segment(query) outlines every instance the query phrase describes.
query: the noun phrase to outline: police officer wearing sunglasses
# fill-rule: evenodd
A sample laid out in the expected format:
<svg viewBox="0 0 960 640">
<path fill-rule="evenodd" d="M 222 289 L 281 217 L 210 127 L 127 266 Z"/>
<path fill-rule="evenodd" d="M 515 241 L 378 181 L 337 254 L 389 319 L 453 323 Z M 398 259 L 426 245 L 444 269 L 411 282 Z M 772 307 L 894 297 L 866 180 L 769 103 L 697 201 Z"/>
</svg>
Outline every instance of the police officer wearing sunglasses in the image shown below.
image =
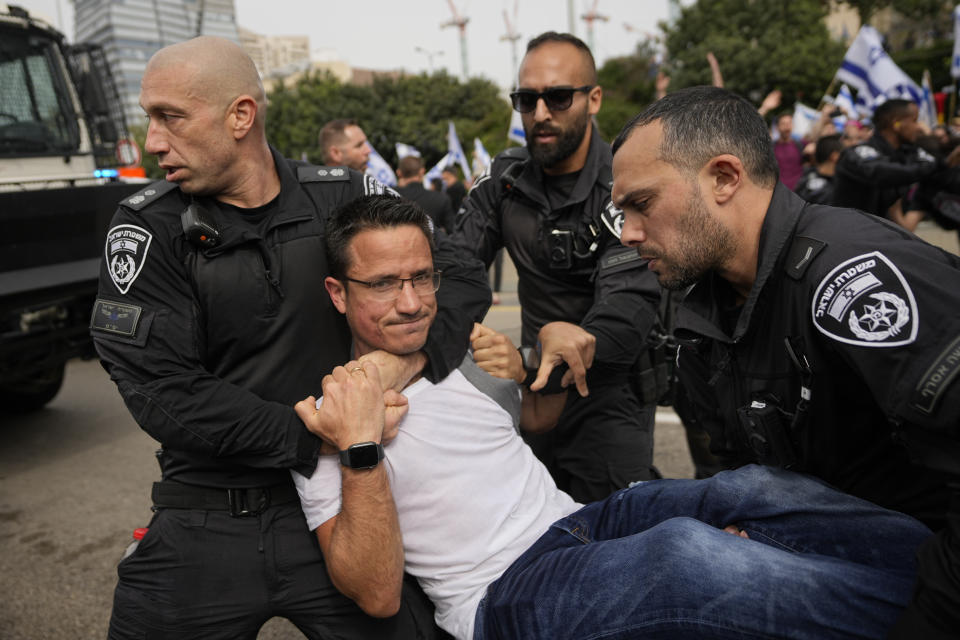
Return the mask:
<svg viewBox="0 0 960 640">
<path fill-rule="evenodd" d="M 611 153 L 591 119 L 600 110 L 602 94 L 590 48 L 572 35 L 547 32 L 530 41 L 519 71 L 518 89 L 510 95 L 514 108 L 521 113 L 528 146 L 505 151 L 495 159 L 489 172 L 479 177 L 458 213 L 454 242 L 477 255 L 489 267 L 499 249 L 505 246 L 519 273 L 518 294 L 522 309 L 522 352 L 529 374 L 524 386 L 537 391 L 569 394 L 556 427 L 541 436 L 524 435 L 561 487 L 582 502 L 597 500 L 634 481 L 652 478 L 652 434 L 655 398 L 639 399 L 630 380 L 640 353 L 646 351 L 646 338 L 655 321 L 660 288 L 635 251 L 619 245 L 620 214 L 611 206 Z"/>
</svg>

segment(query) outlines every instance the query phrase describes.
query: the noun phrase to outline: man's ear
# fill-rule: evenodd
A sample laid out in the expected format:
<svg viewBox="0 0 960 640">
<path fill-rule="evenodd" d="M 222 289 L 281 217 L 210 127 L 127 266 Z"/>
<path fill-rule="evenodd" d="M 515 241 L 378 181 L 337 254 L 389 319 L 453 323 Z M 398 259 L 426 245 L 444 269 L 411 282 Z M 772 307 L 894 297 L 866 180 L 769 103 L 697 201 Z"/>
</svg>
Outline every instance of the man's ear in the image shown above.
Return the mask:
<svg viewBox="0 0 960 640">
<path fill-rule="evenodd" d="M 230 124 L 234 137 L 238 140 L 244 138 L 253 127 L 258 109 L 256 101 L 250 95 L 241 95 L 235 99 L 229 108 L 228 113 Z"/>
<path fill-rule="evenodd" d="M 345 314 L 346 310 L 346 304 L 345 299 L 346 293 L 344 284 L 338 280 L 332 277 L 325 277 L 324 284 L 327 291 L 333 304 L 340 313 Z"/>
<path fill-rule="evenodd" d="M 328 164 L 331 165 L 339 165 L 343 164 L 343 155 L 340 149 L 336 145 L 331 145 L 326 151 L 325 158 L 329 161 Z"/>
<path fill-rule="evenodd" d="M 744 184 L 746 177 L 746 172 L 742 162 L 738 157 L 730 154 L 723 154 L 714 157 L 707 163 L 701 173 L 705 174 L 709 187 L 709 196 L 718 204 L 726 204 Z"/>
<path fill-rule="evenodd" d="M 593 88 L 588 94 L 588 111 L 590 115 L 596 115 L 600 110 L 602 102 L 602 88 L 598 85 Z"/>
</svg>

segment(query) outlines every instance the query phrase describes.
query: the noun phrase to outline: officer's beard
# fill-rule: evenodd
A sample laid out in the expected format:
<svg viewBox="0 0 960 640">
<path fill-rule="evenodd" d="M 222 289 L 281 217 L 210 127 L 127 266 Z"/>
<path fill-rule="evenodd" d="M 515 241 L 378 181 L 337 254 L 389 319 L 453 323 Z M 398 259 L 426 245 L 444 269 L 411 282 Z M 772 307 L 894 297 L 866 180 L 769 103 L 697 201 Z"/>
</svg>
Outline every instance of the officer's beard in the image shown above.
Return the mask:
<svg viewBox="0 0 960 640">
<path fill-rule="evenodd" d="M 540 123 L 525 131 L 529 151 L 534 160 L 542 166 L 549 168 L 561 162 L 573 154 L 579 147 L 585 135 L 590 122 L 590 116 L 588 111 L 585 107 L 580 115 L 566 130 L 552 123 Z M 535 142 L 535 135 L 544 133 L 558 136 L 556 142 L 547 144 Z"/>
<path fill-rule="evenodd" d="M 678 291 L 685 289 L 702 279 L 708 272 L 719 269 L 734 255 L 737 246 L 736 239 L 731 231 L 711 215 L 704 202 L 698 185 L 694 183 L 694 188 L 690 194 L 676 223 L 678 241 L 676 247 L 668 251 L 649 251 L 641 250 L 641 253 L 660 259 L 658 282 L 665 289 Z"/>
</svg>

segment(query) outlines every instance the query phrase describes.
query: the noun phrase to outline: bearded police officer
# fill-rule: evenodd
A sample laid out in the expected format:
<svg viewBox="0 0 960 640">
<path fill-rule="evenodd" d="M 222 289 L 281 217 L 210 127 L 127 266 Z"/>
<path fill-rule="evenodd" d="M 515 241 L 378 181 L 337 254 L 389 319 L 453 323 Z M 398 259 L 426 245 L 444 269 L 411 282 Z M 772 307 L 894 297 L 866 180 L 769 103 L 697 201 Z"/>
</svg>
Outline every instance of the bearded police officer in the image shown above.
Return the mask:
<svg viewBox="0 0 960 640">
<path fill-rule="evenodd" d="M 628 123 L 613 145 L 614 203 L 624 211 L 622 242 L 639 250 L 666 289 L 691 288 L 678 313 L 676 335 L 681 344 L 677 362 L 680 379 L 716 451 L 741 463 L 760 462 L 811 473 L 854 495 L 915 516 L 941 532 L 920 551 L 921 579 L 899 637 L 946 637 L 960 627 L 960 500 L 948 509 L 949 483 L 960 477 L 960 369 L 960 258 L 927 244 L 881 218 L 860 211 L 807 204 L 779 182 L 777 166 L 765 124 L 750 103 L 720 88 L 696 87 L 669 94 Z"/>
<path fill-rule="evenodd" d="M 610 151 L 590 119 L 602 106 L 593 57 L 587 46 L 573 35 L 547 32 L 530 41 L 519 71 L 519 87 L 511 96 L 514 108 L 521 112 L 528 147 L 509 150 L 496 157 L 489 172 L 479 177 L 458 213 L 454 241 L 490 265 L 500 247 L 506 247 L 519 273 L 518 293 L 522 309 L 522 340 L 527 356 L 539 352 L 540 364 L 528 359 L 530 389 L 556 392 L 560 386 L 544 386 L 551 369 L 562 361 L 568 365 L 563 382 L 576 381 L 556 428 L 541 436 L 527 438 L 561 487 L 580 501 L 598 500 L 633 481 L 652 477 L 652 434 L 655 392 L 642 404 L 631 386 L 630 375 L 655 320 L 660 288 L 635 252 L 618 243 L 619 221 L 610 204 Z"/>
<path fill-rule="evenodd" d="M 110 628 L 110 638 L 252 638 L 273 615 L 287 617 L 310 638 L 418 638 L 434 634 L 432 611 L 405 591 L 406 603 L 397 615 L 381 620 L 368 617 L 331 584 L 315 538 L 309 533 L 289 474 L 292 468 L 309 475 L 316 466 L 321 440 L 304 426 L 292 408 L 296 400 L 319 389 L 323 375 L 350 358 L 350 330 L 322 293 L 327 270 L 323 228 L 332 207 L 384 189 L 376 180 L 344 167 L 315 167 L 286 160 L 268 146 L 265 136 L 265 96 L 253 62 L 237 45 L 219 38 L 202 37 L 162 49 L 148 62 L 139 99 L 149 121 L 145 149 L 156 156 L 167 177 L 121 203 L 109 234 L 92 325 L 97 351 L 138 424 L 161 444 L 162 479 L 152 489 L 155 514 L 137 550 L 121 562 Z M 374 355 L 389 372 L 387 385 L 401 387 L 427 363 L 426 376 L 442 378 L 462 360 L 472 323 L 486 311 L 490 296 L 482 266 L 454 262 L 447 256 L 442 267 L 450 314 L 436 324 L 424 349 L 409 356 Z"/>
</svg>

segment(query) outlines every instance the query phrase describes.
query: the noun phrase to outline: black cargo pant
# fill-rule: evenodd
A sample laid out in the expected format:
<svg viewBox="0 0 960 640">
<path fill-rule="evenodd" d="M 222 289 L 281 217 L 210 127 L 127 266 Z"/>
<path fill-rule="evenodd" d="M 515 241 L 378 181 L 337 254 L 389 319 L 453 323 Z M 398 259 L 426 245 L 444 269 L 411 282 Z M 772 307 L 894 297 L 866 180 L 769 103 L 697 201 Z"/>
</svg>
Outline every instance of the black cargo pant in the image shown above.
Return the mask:
<svg viewBox="0 0 960 640">
<path fill-rule="evenodd" d="M 629 384 L 625 382 L 605 385 L 590 383 L 590 395 L 582 398 L 572 385 L 569 390 L 566 403 L 557 426 L 551 431 L 538 435 L 524 434 L 524 438 L 547 468 L 559 487 L 581 503 L 601 500 L 632 482 L 657 478 L 658 474 L 653 466 L 653 434 L 656 405 L 641 405 Z"/>
<path fill-rule="evenodd" d="M 256 638 L 260 627 L 273 616 L 286 617 L 309 638 L 414 639 L 449 637 L 434 625 L 432 605 L 412 579 L 405 582 L 401 612 L 389 619 L 376 619 L 365 615 L 353 601 L 340 594 L 330 581 L 315 534 L 309 532 L 298 501 L 270 507 L 257 516 L 232 517 L 225 511 L 160 508 L 151 520 L 149 530 L 133 554 L 120 563 L 108 638 L 236 640 Z"/>
</svg>

